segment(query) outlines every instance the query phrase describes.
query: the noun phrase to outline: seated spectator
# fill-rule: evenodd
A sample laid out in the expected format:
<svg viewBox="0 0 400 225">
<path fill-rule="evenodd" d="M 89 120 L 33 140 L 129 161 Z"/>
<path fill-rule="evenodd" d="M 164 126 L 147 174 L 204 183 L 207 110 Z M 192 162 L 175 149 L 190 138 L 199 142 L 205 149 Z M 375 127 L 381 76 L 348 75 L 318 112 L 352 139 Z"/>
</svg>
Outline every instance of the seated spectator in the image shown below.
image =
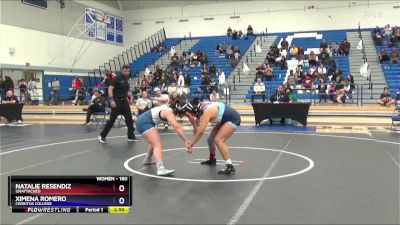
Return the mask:
<svg viewBox="0 0 400 225">
<path fill-rule="evenodd" d="M 301 84 L 302 79 L 303 81 L 304 75 L 302 69 L 302 67 L 301 66 L 297 66 L 296 68 L 295 75 L 296 82 L 297 84 Z"/>
<path fill-rule="evenodd" d="M 384 32 L 383 37 L 388 40 L 392 34 L 392 29 L 390 25 L 391 24 L 387 24 L 384 28 Z"/>
<path fill-rule="evenodd" d="M 290 54 L 291 58 L 296 58 L 297 60 L 298 53 L 298 49 L 293 43 L 290 49 Z"/>
<path fill-rule="evenodd" d="M 386 48 L 381 48 L 379 53 L 379 57 L 378 55 L 380 63 L 383 63 L 385 61 L 389 61 L 389 56 L 386 51 Z"/>
<path fill-rule="evenodd" d="M 290 99 L 287 93 L 285 93 L 284 87 L 283 85 L 279 85 L 276 90 L 276 93 L 270 97 L 271 104 L 272 103 L 286 103 L 290 102 Z M 281 124 L 285 124 L 285 118 L 281 118 Z M 270 117 L 270 124 L 272 124 L 272 120 Z"/>
<path fill-rule="evenodd" d="M 396 36 L 392 34 L 390 37 L 389 42 L 389 47 L 397 47 L 397 42 L 398 40 Z"/>
<path fill-rule="evenodd" d="M 232 29 L 229 27 L 228 26 L 227 32 L 227 36 L 230 37 L 232 36 Z"/>
<path fill-rule="evenodd" d="M 14 91 L 10 89 L 6 91 L 6 94 L 4 99 L 2 100 L 2 104 L 18 104 L 18 98 L 14 95 Z"/>
<path fill-rule="evenodd" d="M 327 91 L 327 87 L 325 83 L 321 83 L 318 87 L 319 103 L 323 102 L 322 101 L 323 99 L 325 103 L 326 103 L 329 97 L 328 96 Z"/>
<path fill-rule="evenodd" d="M 382 45 L 383 43 L 382 35 L 381 30 L 378 25 L 377 27 L 376 25 L 376 27 L 373 32 L 373 36 L 374 40 L 377 45 Z"/>
<path fill-rule="evenodd" d="M 396 36 L 397 40 L 400 40 L 400 28 L 397 26 L 395 26 L 395 30 L 396 28 L 395 32 L 392 33 Z"/>
<path fill-rule="evenodd" d="M 250 24 L 247 29 L 247 36 L 253 35 L 253 29 Z"/>
<path fill-rule="evenodd" d="M 314 89 L 314 80 L 310 74 L 308 73 L 307 72 L 302 82 L 302 88 L 304 89 L 303 92 L 305 92 L 310 89 Z"/>
<path fill-rule="evenodd" d="M 398 106 L 400 103 L 400 87 L 396 93 L 395 104 L 396 105 Z"/>
<path fill-rule="evenodd" d="M 274 65 L 276 60 L 276 58 L 274 53 L 271 49 L 267 54 L 265 62 L 266 60 L 268 64 Z"/>
<path fill-rule="evenodd" d="M 273 69 L 268 63 L 267 65 L 264 72 L 265 72 L 265 74 L 266 80 L 271 81 L 273 77 Z"/>
<path fill-rule="evenodd" d="M 344 85 L 344 81 L 342 81 L 336 84 L 336 100 L 335 102 L 345 103 L 346 97 L 346 92 L 344 88 L 345 87 Z"/>
<path fill-rule="evenodd" d="M 335 41 L 334 40 L 330 47 L 330 53 L 335 56 L 337 56 L 339 53 L 339 46 L 337 42 Z"/>
<path fill-rule="evenodd" d="M 210 76 L 215 76 L 216 74 L 216 68 L 214 64 L 212 64 L 209 69 L 209 71 L 208 71 Z"/>
<path fill-rule="evenodd" d="M 323 49 L 324 50 L 328 49 L 329 46 L 326 40 L 324 39 L 323 39 L 320 45 L 320 53 Z"/>
<path fill-rule="evenodd" d="M 290 100 L 289 101 L 290 103 L 297 102 L 297 98 L 298 98 L 296 94 L 294 93 L 290 87 L 286 87 L 285 89 L 285 93 L 287 94 Z"/>
<path fill-rule="evenodd" d="M 189 75 L 187 74 L 184 75 L 184 80 L 185 86 L 190 87 L 191 85 L 191 79 Z"/>
<path fill-rule="evenodd" d="M 138 115 L 140 115 L 148 110 L 152 107 L 152 103 L 150 99 L 148 99 L 148 94 L 146 90 L 143 90 L 139 99 L 137 100 L 136 105 L 136 106 L 138 110 Z"/>
<path fill-rule="evenodd" d="M 334 102 L 336 103 L 337 102 L 336 93 L 336 86 L 334 82 L 331 82 L 328 89 L 329 98 Z"/>
<path fill-rule="evenodd" d="M 287 62 L 286 57 L 282 55 L 280 62 L 279 60 L 279 65 L 281 69 L 282 70 L 287 69 Z"/>
<path fill-rule="evenodd" d="M 283 50 L 287 50 L 288 48 L 289 43 L 288 42 L 285 37 L 284 39 L 283 37 L 283 40 L 281 42 L 281 49 Z"/>
<path fill-rule="evenodd" d="M 251 102 L 254 102 L 254 97 L 257 96 L 262 96 L 263 100 L 264 103 L 265 101 L 265 92 L 266 90 L 265 85 L 260 78 L 258 78 L 256 83 L 254 84 L 252 97 L 251 98 Z"/>
<path fill-rule="evenodd" d="M 320 66 L 317 71 L 318 72 L 318 76 L 317 76 L 318 78 L 323 77 L 327 75 L 327 71 L 324 65 L 324 64 L 321 63 Z"/>
<path fill-rule="evenodd" d="M 298 49 L 298 60 L 303 60 L 304 58 L 305 51 L 303 47 L 301 46 L 299 46 Z"/>
<path fill-rule="evenodd" d="M 97 89 L 95 89 L 93 93 L 92 101 L 89 104 L 88 108 L 84 108 L 83 111 L 87 111 L 86 116 L 86 120 L 84 124 L 85 125 L 89 125 L 91 124 L 90 119 L 91 115 L 95 113 L 105 112 L 105 105 L 106 101 L 102 91 Z"/>
<path fill-rule="evenodd" d="M 395 100 L 391 98 L 391 96 L 389 92 L 389 89 L 386 87 L 385 87 L 383 92 L 380 96 L 380 98 L 376 101 L 382 106 L 390 106 L 390 105 L 395 103 Z"/>
<path fill-rule="evenodd" d="M 314 52 L 315 51 L 311 51 L 309 55 L 308 56 L 308 60 L 309 66 L 316 66 L 317 64 L 317 57 Z"/>
<path fill-rule="evenodd" d="M 175 54 L 171 57 L 171 66 L 176 67 L 180 64 L 178 64 L 179 60 L 179 56 L 178 58 L 177 53 L 173 53 Z"/>
<path fill-rule="evenodd" d="M 327 64 L 329 60 L 330 56 L 329 58 L 329 54 L 326 49 L 325 49 L 321 51 L 318 58 L 320 64 Z"/>
<path fill-rule="evenodd" d="M 310 74 L 312 78 L 316 78 L 318 74 L 318 69 L 314 66 L 313 66 L 309 68 L 308 72 L 309 76 Z"/>
<path fill-rule="evenodd" d="M 256 72 L 256 76 L 254 80 L 256 81 L 256 80 L 260 78 L 261 79 L 263 79 L 264 75 L 263 70 L 262 72 L 262 68 L 257 68 Z"/>
<path fill-rule="evenodd" d="M 339 50 L 339 54 L 341 55 L 345 55 L 347 56 L 349 54 L 350 48 L 351 47 L 350 42 L 348 42 L 346 38 L 345 38 L 341 44 Z"/>
<path fill-rule="evenodd" d="M 216 88 L 213 88 L 211 93 L 210 96 L 210 101 L 213 102 L 219 102 L 220 96 L 219 98 L 219 93 L 218 93 Z"/>
<path fill-rule="evenodd" d="M 152 102 L 152 106 L 160 106 L 168 103 L 169 99 L 169 98 L 168 94 L 162 93 L 160 88 L 159 87 L 155 87 L 154 89 L 155 95 L 153 98 Z"/>
<path fill-rule="evenodd" d="M 293 70 L 290 70 L 287 80 L 287 85 L 288 83 L 289 87 L 293 88 L 295 87 L 297 82 L 297 78 L 294 73 Z"/>
<path fill-rule="evenodd" d="M 390 55 L 390 62 L 389 62 L 391 66 L 394 63 L 400 64 L 399 57 L 399 53 L 396 47 L 394 47 L 393 46 L 392 51 Z"/>
</svg>

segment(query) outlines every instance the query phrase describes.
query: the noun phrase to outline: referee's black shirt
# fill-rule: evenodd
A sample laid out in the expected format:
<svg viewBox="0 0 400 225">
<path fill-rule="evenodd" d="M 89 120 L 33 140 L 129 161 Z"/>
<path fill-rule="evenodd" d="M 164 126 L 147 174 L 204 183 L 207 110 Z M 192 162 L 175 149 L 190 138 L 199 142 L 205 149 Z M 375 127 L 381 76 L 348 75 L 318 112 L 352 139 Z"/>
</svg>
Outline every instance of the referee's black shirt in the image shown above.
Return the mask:
<svg viewBox="0 0 400 225">
<path fill-rule="evenodd" d="M 111 82 L 111 86 L 114 86 L 113 95 L 114 98 L 125 98 L 128 96 L 129 86 L 128 77 L 122 75 L 117 77 Z"/>
</svg>

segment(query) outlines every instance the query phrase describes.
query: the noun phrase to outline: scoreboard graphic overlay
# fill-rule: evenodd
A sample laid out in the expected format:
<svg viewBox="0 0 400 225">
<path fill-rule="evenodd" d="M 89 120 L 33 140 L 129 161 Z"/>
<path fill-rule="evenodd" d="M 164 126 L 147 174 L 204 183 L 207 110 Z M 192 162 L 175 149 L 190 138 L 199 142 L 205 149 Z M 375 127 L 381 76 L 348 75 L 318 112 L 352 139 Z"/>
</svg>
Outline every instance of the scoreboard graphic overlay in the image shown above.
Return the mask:
<svg viewBox="0 0 400 225">
<path fill-rule="evenodd" d="M 129 176 L 8 176 L 8 204 L 11 208 L 12 212 L 19 213 L 129 213 L 132 202 L 131 183 L 133 179 Z"/>
</svg>

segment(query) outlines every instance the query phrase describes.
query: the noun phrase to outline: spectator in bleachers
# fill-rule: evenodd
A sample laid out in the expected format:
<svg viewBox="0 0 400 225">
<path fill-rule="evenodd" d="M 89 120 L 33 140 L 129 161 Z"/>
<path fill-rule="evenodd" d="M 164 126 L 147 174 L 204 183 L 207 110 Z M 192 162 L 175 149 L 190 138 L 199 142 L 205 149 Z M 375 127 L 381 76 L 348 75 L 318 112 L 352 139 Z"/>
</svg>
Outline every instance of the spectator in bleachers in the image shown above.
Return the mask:
<svg viewBox="0 0 400 225">
<path fill-rule="evenodd" d="M 397 26 L 395 26 L 395 31 L 392 33 L 396 36 L 397 40 L 400 40 L 400 28 Z"/>
<path fill-rule="evenodd" d="M 265 75 L 267 81 L 271 81 L 273 77 L 273 69 L 268 63 L 264 71 Z"/>
<path fill-rule="evenodd" d="M 287 61 L 285 56 L 283 54 L 279 62 L 279 67 L 280 65 L 281 70 L 287 69 Z"/>
<path fill-rule="evenodd" d="M 298 55 L 297 59 L 299 60 L 303 60 L 304 58 L 305 51 L 303 47 L 304 46 L 300 46 L 299 44 L 298 51 Z"/>
<path fill-rule="evenodd" d="M 298 49 L 293 43 L 290 49 L 290 54 L 291 58 L 296 58 L 297 60 L 298 53 Z"/>
<path fill-rule="evenodd" d="M 178 87 L 185 87 L 185 83 L 184 74 L 183 76 L 182 72 L 179 73 L 178 82 L 177 80 Z"/>
<path fill-rule="evenodd" d="M 184 77 L 185 85 L 189 87 L 190 85 L 191 87 L 191 79 L 189 75 L 187 74 L 185 74 Z"/>
<path fill-rule="evenodd" d="M 330 56 L 329 58 L 329 54 L 327 50 L 325 49 L 321 51 L 318 57 L 319 63 L 322 64 L 326 64 L 328 63 Z"/>
<path fill-rule="evenodd" d="M 287 80 L 287 85 L 288 83 L 289 87 L 294 88 L 296 86 L 297 80 L 297 79 L 293 71 L 294 70 L 290 70 Z"/>
<path fill-rule="evenodd" d="M 390 62 L 389 62 L 391 66 L 394 63 L 400 64 L 399 57 L 399 53 L 396 47 L 394 47 L 393 46 L 392 51 L 390 55 Z"/>
<path fill-rule="evenodd" d="M 325 77 L 327 75 L 327 71 L 323 63 L 322 62 L 317 70 L 318 74 L 317 76 L 318 78 Z"/>
<path fill-rule="evenodd" d="M 137 100 L 136 105 L 136 106 L 138 110 L 138 115 L 140 115 L 148 110 L 152 107 L 152 103 L 150 99 L 148 99 L 148 94 L 146 90 L 143 90 L 139 99 Z"/>
<path fill-rule="evenodd" d="M 304 79 L 302 81 L 302 86 L 303 92 L 304 94 L 307 90 L 314 89 L 314 80 L 312 76 L 308 73 L 306 73 Z"/>
<path fill-rule="evenodd" d="M 330 47 L 330 51 L 331 55 L 337 56 L 339 53 L 339 46 L 336 41 L 333 41 Z"/>
<path fill-rule="evenodd" d="M 255 82 L 258 78 L 263 79 L 264 78 L 264 74 L 263 69 L 262 67 L 258 67 L 256 71 L 256 73 Z"/>
<path fill-rule="evenodd" d="M 337 102 L 336 95 L 336 86 L 334 82 L 331 82 L 328 89 L 329 98 L 334 102 Z"/>
<path fill-rule="evenodd" d="M 385 87 L 382 94 L 381 94 L 379 99 L 377 100 L 380 105 L 383 106 L 391 106 L 389 105 L 394 104 L 395 100 L 391 98 L 391 96 L 389 92 L 389 89 L 386 87 Z"/>
<path fill-rule="evenodd" d="M 390 36 L 389 43 L 389 47 L 397 47 L 397 41 L 398 41 L 397 37 L 393 34 Z"/>
<path fill-rule="evenodd" d="M 167 91 L 170 96 L 173 92 L 178 92 L 178 88 L 179 90 L 177 83 L 174 81 L 168 86 Z"/>
<path fill-rule="evenodd" d="M 75 95 L 74 100 L 71 102 L 75 105 L 78 104 L 79 91 L 82 86 L 82 82 L 80 78 L 77 76 L 75 76 L 75 78 L 72 82 L 72 88 L 73 92 Z"/>
<path fill-rule="evenodd" d="M 345 89 L 344 80 L 341 80 L 343 81 L 337 83 L 336 86 L 336 100 L 335 102 L 345 103 L 346 97 L 346 93 Z"/>
<path fill-rule="evenodd" d="M 177 68 L 179 60 L 179 56 L 178 58 L 177 53 L 175 53 L 171 58 L 171 66 L 174 66 L 172 67 Z"/>
<path fill-rule="evenodd" d="M 269 64 L 274 65 L 276 60 L 276 58 L 274 53 L 271 49 L 267 54 L 265 61 Z"/>
<path fill-rule="evenodd" d="M 387 24 L 384 28 L 384 35 L 383 33 L 384 38 L 388 40 L 392 34 L 392 29 L 390 25 L 391 24 Z"/>
<path fill-rule="evenodd" d="M 209 69 L 209 71 L 208 71 L 210 76 L 215 76 L 216 74 L 216 68 L 214 64 L 212 64 Z"/>
<path fill-rule="evenodd" d="M 256 83 L 254 84 L 252 97 L 251 98 L 251 102 L 254 102 L 254 97 L 257 96 L 262 96 L 263 102 L 265 102 L 265 92 L 266 90 L 265 85 L 260 78 L 258 78 Z"/>
<path fill-rule="evenodd" d="M 218 85 L 217 80 L 216 82 L 214 77 L 210 77 L 209 81 L 210 79 L 209 87 L 210 85 L 209 90 L 211 93 L 213 89 L 217 89 L 219 87 L 217 87 Z"/>
<path fill-rule="evenodd" d="M 166 94 L 162 93 L 160 88 L 158 87 L 156 87 L 154 88 L 155 96 L 152 101 L 152 105 L 155 106 L 160 106 L 168 103 L 169 99 L 169 98 L 168 94 Z"/>
<path fill-rule="evenodd" d="M 322 39 L 320 46 L 320 51 L 328 49 L 329 46 L 326 40 L 324 39 Z"/>
<path fill-rule="evenodd" d="M 282 38 L 284 39 L 281 41 L 281 49 L 283 50 L 287 50 L 289 45 L 288 40 L 287 42 L 286 38 Z"/>
<path fill-rule="evenodd" d="M 237 40 L 239 38 L 238 33 L 235 29 L 232 33 L 232 38 L 233 40 Z"/>
<path fill-rule="evenodd" d="M 301 84 L 302 81 L 304 77 L 303 71 L 301 66 L 298 65 L 296 68 L 295 72 L 295 76 L 296 82 L 297 84 Z"/>
<path fill-rule="evenodd" d="M 210 96 L 210 101 L 213 102 L 218 102 L 220 98 L 216 88 L 213 88 L 211 93 Z"/>
<path fill-rule="evenodd" d="M 396 105 L 398 106 L 400 103 L 400 88 L 399 88 L 396 93 L 395 104 Z"/>
<path fill-rule="evenodd" d="M 227 36 L 230 37 L 232 36 L 232 29 L 229 27 L 228 26 L 227 32 Z"/>
<path fill-rule="evenodd" d="M 94 98 L 93 99 L 89 105 L 88 108 L 84 108 L 83 111 L 86 111 L 86 120 L 84 124 L 85 125 L 90 125 L 90 119 L 92 114 L 101 112 L 105 112 L 105 106 L 106 100 L 104 96 L 102 91 L 98 89 L 95 89 L 93 93 Z"/>
<path fill-rule="evenodd" d="M 320 104 L 323 100 L 326 103 L 329 98 L 328 94 L 327 93 L 327 87 L 325 83 L 321 83 L 318 87 L 318 91 L 319 101 Z"/>
<path fill-rule="evenodd" d="M 353 75 L 349 73 L 350 74 L 348 74 L 346 79 L 347 79 L 350 85 L 351 91 L 352 93 L 354 89 L 355 91 L 355 84 Z"/>
<path fill-rule="evenodd" d="M 253 35 L 253 29 L 251 25 L 249 25 L 247 29 L 247 36 Z"/>
<path fill-rule="evenodd" d="M 209 77 L 203 74 L 201 76 L 201 85 L 200 83 L 201 87 L 200 88 L 202 92 L 208 94 L 208 87 L 210 84 L 210 82 Z"/>
<path fill-rule="evenodd" d="M 379 54 L 379 59 L 380 63 L 383 63 L 385 61 L 389 61 L 389 56 L 386 51 L 386 48 L 381 48 Z"/>
<path fill-rule="evenodd" d="M 318 74 L 318 68 L 315 67 L 317 66 L 313 66 L 309 68 L 308 72 L 309 76 L 310 74 L 312 78 L 316 78 Z"/>
<path fill-rule="evenodd" d="M 308 60 L 309 66 L 316 66 L 317 64 L 317 57 L 314 52 L 315 51 L 311 51 L 309 55 L 308 56 Z"/>
<path fill-rule="evenodd" d="M 350 42 L 348 42 L 346 38 L 342 41 L 342 42 L 339 49 L 339 54 L 343 56 L 344 55 L 348 56 L 347 55 L 349 54 L 350 48 L 351 47 Z"/>
<path fill-rule="evenodd" d="M 139 84 L 142 91 L 144 90 L 148 90 L 146 89 L 150 86 L 150 82 L 148 78 L 148 76 L 147 78 L 144 74 L 140 82 L 140 84 Z"/>
<path fill-rule="evenodd" d="M 373 32 L 374 35 L 373 35 L 375 43 L 378 45 L 382 45 L 383 43 L 382 35 L 381 30 L 378 25 L 377 27 L 376 25 L 376 27 Z"/>
</svg>

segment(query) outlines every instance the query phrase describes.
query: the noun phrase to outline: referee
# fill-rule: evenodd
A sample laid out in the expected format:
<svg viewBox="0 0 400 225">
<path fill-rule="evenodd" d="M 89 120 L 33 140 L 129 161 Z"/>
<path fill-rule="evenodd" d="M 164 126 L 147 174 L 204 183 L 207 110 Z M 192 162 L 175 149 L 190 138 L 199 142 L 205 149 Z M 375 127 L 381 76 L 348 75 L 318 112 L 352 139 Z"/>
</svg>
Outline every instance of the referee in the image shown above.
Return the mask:
<svg viewBox="0 0 400 225">
<path fill-rule="evenodd" d="M 111 113 L 110 118 L 105 126 L 103 130 L 98 137 L 99 141 L 102 143 L 106 143 L 106 137 L 113 126 L 118 116 L 122 114 L 124 117 L 126 125 L 128 129 L 127 137 L 129 142 L 134 142 L 139 141 L 134 134 L 134 130 L 132 116 L 129 103 L 127 99 L 128 95 L 129 87 L 129 83 L 128 81 L 130 73 L 130 68 L 128 65 L 124 65 L 121 71 L 121 75 L 113 79 L 108 89 L 108 99 L 110 103 L 111 109 Z"/>
</svg>

